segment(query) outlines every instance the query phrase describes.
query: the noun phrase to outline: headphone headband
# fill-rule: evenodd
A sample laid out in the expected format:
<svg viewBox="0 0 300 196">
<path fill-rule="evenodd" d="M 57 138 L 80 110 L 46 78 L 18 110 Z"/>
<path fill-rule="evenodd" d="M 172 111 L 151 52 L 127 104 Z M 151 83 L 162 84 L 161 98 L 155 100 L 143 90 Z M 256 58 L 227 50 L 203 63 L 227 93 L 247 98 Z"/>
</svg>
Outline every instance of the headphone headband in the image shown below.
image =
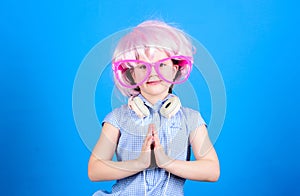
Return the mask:
<svg viewBox="0 0 300 196">
<path fill-rule="evenodd" d="M 170 118 L 176 114 L 180 109 L 181 105 L 181 103 L 178 97 L 174 95 L 166 101 L 162 106 L 160 109 L 160 114 L 166 118 Z M 130 109 L 131 109 L 136 113 L 139 118 L 143 118 L 148 116 L 150 115 L 150 111 L 149 110 L 143 101 L 140 97 L 136 96 L 137 97 L 130 97 L 128 101 L 128 105 Z"/>
</svg>

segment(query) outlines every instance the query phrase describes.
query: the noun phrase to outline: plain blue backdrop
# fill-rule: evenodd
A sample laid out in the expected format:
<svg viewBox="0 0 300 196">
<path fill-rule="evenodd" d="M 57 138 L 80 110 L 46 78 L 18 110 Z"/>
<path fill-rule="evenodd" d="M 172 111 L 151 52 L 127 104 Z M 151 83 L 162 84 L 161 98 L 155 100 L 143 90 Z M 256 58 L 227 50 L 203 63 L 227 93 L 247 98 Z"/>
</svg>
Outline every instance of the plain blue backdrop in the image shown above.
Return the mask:
<svg viewBox="0 0 300 196">
<path fill-rule="evenodd" d="M 72 89 L 77 70 L 85 55 L 100 41 L 111 34 L 123 29 L 134 26 L 146 19 L 162 19 L 168 22 L 174 22 L 204 45 L 216 61 L 222 74 L 226 88 L 227 98 L 227 110 L 225 123 L 215 146 L 221 165 L 221 176 L 218 182 L 212 183 L 187 181 L 185 188 L 186 195 L 299 195 L 300 160 L 299 155 L 299 83 L 299 3 L 292 1 L 263 0 L 243 1 L 232 0 L 224 1 L 174 1 L 154 0 L 150 1 L 82 0 L 23 1 L 11 0 L 0 2 L 0 47 L 1 51 L 0 56 L 0 145 L 0 195 L 90 195 L 98 189 L 110 189 L 112 182 L 92 183 L 87 176 L 87 164 L 90 154 L 77 132 L 72 113 Z"/>
</svg>

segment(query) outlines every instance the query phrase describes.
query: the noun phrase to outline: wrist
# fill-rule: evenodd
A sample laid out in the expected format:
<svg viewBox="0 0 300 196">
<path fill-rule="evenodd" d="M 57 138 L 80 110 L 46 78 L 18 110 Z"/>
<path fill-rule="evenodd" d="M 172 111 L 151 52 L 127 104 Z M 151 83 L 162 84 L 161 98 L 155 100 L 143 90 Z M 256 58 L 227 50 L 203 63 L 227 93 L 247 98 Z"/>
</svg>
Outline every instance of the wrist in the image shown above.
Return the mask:
<svg viewBox="0 0 300 196">
<path fill-rule="evenodd" d="M 173 170 L 172 169 L 174 165 L 175 160 L 176 161 L 175 159 L 171 159 L 169 156 L 168 159 L 167 158 L 165 162 L 162 166 L 161 164 L 161 168 L 167 171 Z"/>
<path fill-rule="evenodd" d="M 158 167 L 166 170 L 173 161 L 173 159 L 167 155 L 165 153 L 163 148 L 159 148 L 155 150 L 155 154 L 156 162 Z"/>
<path fill-rule="evenodd" d="M 140 159 L 135 159 L 133 165 L 134 163 L 134 167 L 135 167 L 137 171 L 142 171 L 146 169 L 150 166 L 148 162 L 146 161 L 144 161 Z"/>
</svg>

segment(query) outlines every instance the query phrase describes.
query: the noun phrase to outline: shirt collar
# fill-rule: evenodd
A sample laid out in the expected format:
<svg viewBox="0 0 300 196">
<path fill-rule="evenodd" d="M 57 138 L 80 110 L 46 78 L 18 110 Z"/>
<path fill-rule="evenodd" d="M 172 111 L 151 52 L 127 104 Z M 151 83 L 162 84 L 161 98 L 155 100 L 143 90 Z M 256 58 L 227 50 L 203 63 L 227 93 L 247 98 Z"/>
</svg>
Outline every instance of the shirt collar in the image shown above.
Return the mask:
<svg viewBox="0 0 300 196">
<path fill-rule="evenodd" d="M 168 94 L 166 98 L 162 100 L 159 100 L 156 104 L 152 105 L 142 94 L 139 94 L 138 97 L 141 98 L 141 99 L 147 107 L 148 107 L 154 110 L 154 111 L 158 111 L 161 107 L 169 98 L 173 96 L 173 94 Z"/>
</svg>

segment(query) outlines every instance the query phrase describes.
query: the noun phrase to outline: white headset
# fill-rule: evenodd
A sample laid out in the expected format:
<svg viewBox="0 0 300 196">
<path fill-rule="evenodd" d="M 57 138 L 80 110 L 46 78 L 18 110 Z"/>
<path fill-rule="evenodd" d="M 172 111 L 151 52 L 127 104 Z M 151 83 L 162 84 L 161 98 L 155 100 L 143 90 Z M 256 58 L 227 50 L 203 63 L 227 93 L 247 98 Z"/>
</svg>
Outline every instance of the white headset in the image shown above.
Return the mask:
<svg viewBox="0 0 300 196">
<path fill-rule="evenodd" d="M 160 114 L 165 117 L 168 118 L 170 118 L 176 114 L 179 110 L 181 106 L 181 103 L 178 97 L 174 95 L 166 101 L 162 106 L 160 109 Z M 136 96 L 137 97 L 130 97 L 128 101 L 128 106 L 137 114 L 139 118 L 143 118 L 149 116 L 150 114 L 149 110 L 142 100 L 142 99 Z"/>
</svg>

